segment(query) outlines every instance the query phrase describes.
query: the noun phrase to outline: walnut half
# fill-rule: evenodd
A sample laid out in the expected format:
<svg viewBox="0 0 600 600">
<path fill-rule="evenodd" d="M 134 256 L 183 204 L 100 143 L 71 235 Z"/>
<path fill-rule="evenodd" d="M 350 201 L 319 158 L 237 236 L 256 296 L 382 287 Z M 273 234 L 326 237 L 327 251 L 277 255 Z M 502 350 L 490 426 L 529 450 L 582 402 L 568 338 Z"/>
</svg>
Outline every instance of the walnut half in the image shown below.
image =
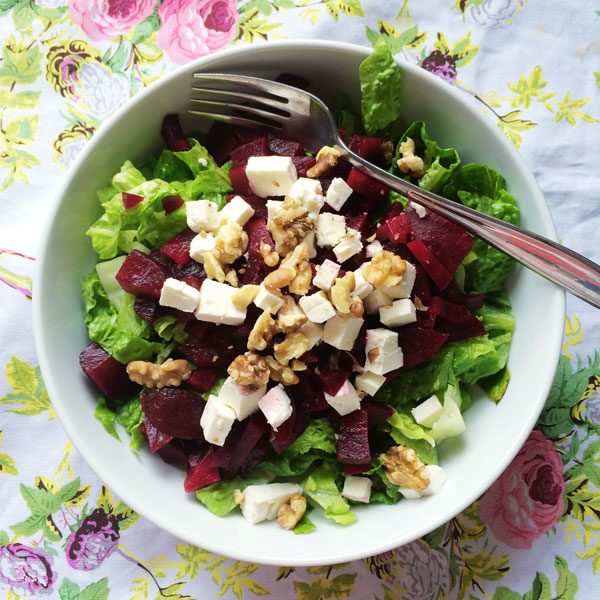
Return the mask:
<svg viewBox="0 0 600 600">
<path fill-rule="evenodd" d="M 153 363 L 139 360 L 128 363 L 126 370 L 130 380 L 150 388 L 176 387 L 189 378 L 192 372 L 190 364 L 184 359 L 173 360 L 169 359 L 160 365 Z"/>
<path fill-rule="evenodd" d="M 290 500 L 279 509 L 277 520 L 278 524 L 283 528 L 289 530 L 293 529 L 298 523 L 306 511 L 307 503 L 305 497 L 299 494 L 295 494 L 290 497 Z"/>
<path fill-rule="evenodd" d="M 270 371 L 265 359 L 261 356 L 253 352 L 246 352 L 245 354 L 237 356 L 228 367 L 227 371 L 236 384 L 246 387 L 259 388 L 267 385 Z"/>
<path fill-rule="evenodd" d="M 423 159 L 415 154 L 415 144 L 413 139 L 409 137 L 405 141 L 401 143 L 399 149 L 402 156 L 397 162 L 398 167 L 402 173 L 409 174 L 413 177 L 420 178 L 424 175 L 426 170 Z"/>
<path fill-rule="evenodd" d="M 401 281 L 406 268 L 406 261 L 399 256 L 387 250 L 383 250 L 375 254 L 370 262 L 363 267 L 363 272 L 364 278 L 376 288 L 392 287 L 398 285 Z"/>
<path fill-rule="evenodd" d="M 380 459 L 386 470 L 386 474 L 390 482 L 401 487 L 407 487 L 417 491 L 421 492 L 428 486 L 430 482 L 426 466 L 417 456 L 413 449 L 402 446 L 393 446 L 384 454 L 380 454 Z"/>
</svg>

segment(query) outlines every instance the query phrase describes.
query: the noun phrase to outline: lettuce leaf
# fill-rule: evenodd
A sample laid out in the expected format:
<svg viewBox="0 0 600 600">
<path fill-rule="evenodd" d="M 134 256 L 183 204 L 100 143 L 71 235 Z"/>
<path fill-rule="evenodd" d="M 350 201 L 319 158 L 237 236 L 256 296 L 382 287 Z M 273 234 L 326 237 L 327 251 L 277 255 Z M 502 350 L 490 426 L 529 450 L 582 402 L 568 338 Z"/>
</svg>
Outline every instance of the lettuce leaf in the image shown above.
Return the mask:
<svg viewBox="0 0 600 600">
<path fill-rule="evenodd" d="M 138 452 L 143 444 L 144 438 L 139 429 L 139 427 L 143 420 L 140 398 L 135 398 L 116 408 L 109 407 L 105 398 L 101 396 L 98 400 L 94 415 L 102 424 L 107 432 L 120 441 L 120 438 L 115 427 L 116 422 L 121 426 L 130 434 L 130 445 L 133 450 Z"/>
<path fill-rule="evenodd" d="M 396 443 L 401 443 L 395 438 L 396 433 L 402 434 L 403 438 L 407 438 L 410 440 L 423 440 L 430 444 L 431 447 L 435 446 L 435 442 L 433 438 L 425 428 L 417 423 L 411 415 L 405 412 L 403 413 L 396 412 L 387 420 L 390 426 L 390 434 Z"/>
<path fill-rule="evenodd" d="M 185 323 L 180 322 L 176 316 L 172 314 L 165 314 L 158 317 L 152 325 L 153 328 L 160 337 L 167 341 L 175 341 L 181 344 L 185 342 L 189 336 L 185 330 Z"/>
</svg>

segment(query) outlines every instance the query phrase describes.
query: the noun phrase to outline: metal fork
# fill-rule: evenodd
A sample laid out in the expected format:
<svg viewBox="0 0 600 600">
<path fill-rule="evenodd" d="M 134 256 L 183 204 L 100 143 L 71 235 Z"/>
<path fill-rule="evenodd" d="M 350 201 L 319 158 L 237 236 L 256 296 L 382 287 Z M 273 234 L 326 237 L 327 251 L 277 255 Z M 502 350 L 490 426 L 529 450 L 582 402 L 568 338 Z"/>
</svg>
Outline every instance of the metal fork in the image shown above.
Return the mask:
<svg viewBox="0 0 600 600">
<path fill-rule="evenodd" d="M 600 266 L 570 249 L 536 234 L 484 214 L 420 188 L 375 166 L 351 151 L 341 138 L 331 112 L 319 98 L 295 87 L 263 79 L 243 75 L 196 73 L 193 91 L 202 93 L 202 97 L 192 97 L 193 108 L 189 112 L 194 115 L 238 126 L 249 127 L 266 126 L 276 131 L 280 136 L 301 142 L 309 151 L 316 152 L 324 146 L 340 146 L 350 164 L 409 199 L 460 225 L 469 232 L 513 258 L 530 269 L 594 306 L 600 309 Z"/>
</svg>

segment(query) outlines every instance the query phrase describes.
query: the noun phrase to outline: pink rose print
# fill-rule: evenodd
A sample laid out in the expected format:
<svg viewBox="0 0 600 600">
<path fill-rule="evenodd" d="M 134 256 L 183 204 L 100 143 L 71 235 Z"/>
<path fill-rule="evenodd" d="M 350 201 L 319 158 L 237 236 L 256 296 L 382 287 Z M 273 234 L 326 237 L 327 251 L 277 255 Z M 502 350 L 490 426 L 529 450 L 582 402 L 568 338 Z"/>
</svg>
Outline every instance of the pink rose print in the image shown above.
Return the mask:
<svg viewBox="0 0 600 600">
<path fill-rule="evenodd" d="M 481 500 L 479 513 L 482 520 L 489 525 L 496 538 L 514 548 L 524 549 L 531 548 L 533 541 L 555 525 L 563 511 L 563 494 L 564 490 L 563 465 L 555 446 L 538 431 L 533 431 L 524 446 L 510 465 L 486 493 Z"/>
<path fill-rule="evenodd" d="M 89 38 L 96 41 L 110 39 L 126 33 L 146 18 L 152 14 L 156 0 L 71 0 L 70 7 L 72 20 L 82 28 Z"/>
<path fill-rule="evenodd" d="M 162 25 L 157 35 L 157 42 L 160 48 L 166 51 L 172 61 L 179 64 L 185 63 L 223 48 L 235 37 L 239 16 L 237 10 L 237 0 L 165 0 L 161 5 L 158 12 Z"/>
<path fill-rule="evenodd" d="M 14 594 L 27 597 L 38 596 L 51 594 L 56 578 L 51 566 L 53 559 L 49 554 L 38 548 L 33 548 L 20 543 L 14 543 L 0 546 L 0 583 L 7 584 Z"/>
</svg>

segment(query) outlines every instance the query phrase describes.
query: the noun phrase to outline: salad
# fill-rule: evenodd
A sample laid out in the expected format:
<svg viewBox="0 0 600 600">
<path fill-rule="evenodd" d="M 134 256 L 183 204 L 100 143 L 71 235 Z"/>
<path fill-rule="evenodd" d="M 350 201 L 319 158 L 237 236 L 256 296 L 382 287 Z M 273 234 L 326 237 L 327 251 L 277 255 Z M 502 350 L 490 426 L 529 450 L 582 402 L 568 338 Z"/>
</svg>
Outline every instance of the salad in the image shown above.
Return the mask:
<svg viewBox="0 0 600 600">
<path fill-rule="evenodd" d="M 283 528 L 304 534 L 315 529 L 308 514 L 315 509 L 342 526 L 356 521 L 353 505 L 371 503 L 391 504 L 439 492 L 447 476 L 437 460 L 440 442 L 463 433 L 474 384 L 498 403 L 510 382 L 507 361 L 514 323 L 504 285 L 514 261 L 447 220 L 391 191 L 347 163 L 337 148 L 324 147 L 314 156 L 293 140 L 281 139 L 262 129 L 238 129 L 216 123 L 202 141 L 183 134 L 177 115 L 166 115 L 162 127 L 165 150 L 140 165 L 126 161 L 107 186 L 97 191 L 103 214 L 87 231 L 99 261 L 82 282 L 84 317 L 91 343 L 80 355 L 80 365 L 101 392 L 95 414 L 109 433 L 118 438 L 117 424 L 128 432 L 136 452 L 144 443 L 164 461 L 187 470 L 183 488 L 219 517 L 238 509 L 250 523 L 276 519 Z M 455 148 L 442 148 L 430 135 L 424 122 L 403 124 L 400 97 L 402 77 L 385 42 L 359 66 L 362 97 L 359 111 L 342 97 L 339 123 L 351 149 L 366 159 L 427 189 L 517 225 L 520 212 L 500 173 L 484 165 L 462 163 Z"/>
</svg>

